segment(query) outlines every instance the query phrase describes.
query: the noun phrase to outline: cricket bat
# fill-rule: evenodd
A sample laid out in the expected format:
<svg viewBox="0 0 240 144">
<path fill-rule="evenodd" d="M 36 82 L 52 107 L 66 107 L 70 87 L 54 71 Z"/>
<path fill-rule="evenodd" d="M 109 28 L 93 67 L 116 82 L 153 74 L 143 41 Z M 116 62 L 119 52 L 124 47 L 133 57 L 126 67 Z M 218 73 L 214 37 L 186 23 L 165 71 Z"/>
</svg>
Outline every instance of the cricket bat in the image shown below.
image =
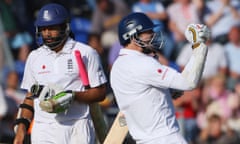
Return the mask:
<svg viewBox="0 0 240 144">
<path fill-rule="evenodd" d="M 122 144 L 125 139 L 125 137 L 126 137 L 128 133 L 128 129 L 124 115 L 120 112 L 119 111 L 111 127 L 105 140 L 104 139 L 104 144 Z"/>
<path fill-rule="evenodd" d="M 103 142 L 107 134 L 107 126 L 103 117 L 102 111 L 100 105 L 97 103 L 94 103 L 90 104 L 90 112 L 94 125 L 98 139 L 100 143 L 104 143 Z M 89 89 L 90 88 L 88 76 L 85 66 L 83 62 L 81 54 L 79 50 L 76 50 L 74 54 L 76 54 L 75 55 L 79 70 L 79 77 L 80 77 L 85 88 L 85 89 Z"/>
</svg>

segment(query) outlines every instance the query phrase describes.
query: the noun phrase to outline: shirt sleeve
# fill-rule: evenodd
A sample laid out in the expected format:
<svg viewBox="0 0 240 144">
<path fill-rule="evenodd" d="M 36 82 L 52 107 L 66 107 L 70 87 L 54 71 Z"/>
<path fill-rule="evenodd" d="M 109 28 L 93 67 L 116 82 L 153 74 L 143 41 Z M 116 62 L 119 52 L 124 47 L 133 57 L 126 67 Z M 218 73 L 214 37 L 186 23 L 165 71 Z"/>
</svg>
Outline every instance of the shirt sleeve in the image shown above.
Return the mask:
<svg viewBox="0 0 240 144">
<path fill-rule="evenodd" d="M 177 72 L 176 70 L 170 67 L 163 65 L 162 65 L 156 60 L 152 58 L 152 60 L 145 61 L 146 62 L 144 65 L 144 61 L 139 67 L 138 66 L 139 70 L 136 70 L 140 73 L 136 74 L 136 79 L 141 82 L 147 84 L 148 84 L 155 87 L 165 88 L 169 88 L 170 84 L 171 83 L 174 76 Z M 153 62 L 150 62 L 151 61 Z M 143 70 L 140 70 L 141 69 Z"/>
<path fill-rule="evenodd" d="M 96 51 L 93 50 L 91 51 L 90 52 L 87 57 L 88 57 L 87 62 L 85 65 L 87 65 L 87 69 L 89 78 L 89 80 L 91 87 L 96 87 L 107 82 L 107 79 L 105 74 L 103 68 L 100 58 L 100 57 Z"/>
<path fill-rule="evenodd" d="M 33 60 L 34 54 L 35 53 L 31 52 L 28 57 L 26 63 L 24 71 L 23 79 L 21 84 L 21 88 L 30 91 L 31 86 L 35 83 L 36 83 L 36 80 L 34 78 L 33 71 L 31 65 L 31 64 Z"/>
</svg>

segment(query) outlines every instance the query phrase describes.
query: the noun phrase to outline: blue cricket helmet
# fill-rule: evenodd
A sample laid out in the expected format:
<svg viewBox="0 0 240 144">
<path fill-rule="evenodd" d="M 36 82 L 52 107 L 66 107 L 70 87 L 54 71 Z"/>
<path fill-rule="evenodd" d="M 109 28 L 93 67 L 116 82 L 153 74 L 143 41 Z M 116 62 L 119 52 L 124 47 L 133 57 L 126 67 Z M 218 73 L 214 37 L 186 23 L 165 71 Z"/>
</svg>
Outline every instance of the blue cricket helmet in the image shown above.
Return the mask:
<svg viewBox="0 0 240 144">
<path fill-rule="evenodd" d="M 62 5 L 54 3 L 50 3 L 42 7 L 38 13 L 37 18 L 35 22 L 35 26 L 37 27 L 48 26 L 60 24 L 69 22 L 70 17 L 68 12 Z"/>
<path fill-rule="evenodd" d="M 39 41 L 39 45 L 45 44 L 47 46 L 51 49 L 54 50 L 65 42 L 70 33 L 70 28 L 69 23 L 70 21 L 70 17 L 68 12 L 62 5 L 54 3 L 50 3 L 42 7 L 38 13 L 38 15 L 35 22 L 36 30 L 36 38 L 38 43 Z M 52 26 L 55 25 L 61 25 L 62 29 L 59 31 L 59 35 L 56 37 L 52 37 L 44 38 L 41 34 L 41 32 L 39 28 L 44 27 Z M 48 42 L 48 39 L 52 39 L 53 40 L 52 42 Z"/>
<path fill-rule="evenodd" d="M 155 25 L 149 17 L 143 13 L 139 12 L 135 12 L 128 15 L 121 20 L 118 26 L 118 34 L 119 40 L 121 45 L 125 46 L 126 44 L 130 43 L 130 41 L 133 37 L 137 40 L 135 42 L 143 48 L 150 47 L 156 50 L 158 50 L 162 47 L 163 43 L 163 39 L 162 34 L 160 30 L 160 25 Z M 151 42 L 147 44 L 142 42 L 138 37 L 139 34 L 143 32 L 149 31 L 149 30 L 153 31 L 154 35 L 155 34 Z"/>
</svg>

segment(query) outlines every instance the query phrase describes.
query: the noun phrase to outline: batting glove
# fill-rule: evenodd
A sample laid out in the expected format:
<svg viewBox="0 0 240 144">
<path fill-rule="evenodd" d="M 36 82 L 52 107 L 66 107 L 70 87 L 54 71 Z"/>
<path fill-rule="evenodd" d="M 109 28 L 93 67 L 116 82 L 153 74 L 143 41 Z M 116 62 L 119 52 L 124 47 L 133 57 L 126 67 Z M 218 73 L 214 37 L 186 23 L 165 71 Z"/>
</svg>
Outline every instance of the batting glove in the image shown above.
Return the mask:
<svg viewBox="0 0 240 144">
<path fill-rule="evenodd" d="M 185 36 L 188 41 L 194 45 L 194 44 L 201 43 L 205 43 L 210 37 L 210 31 L 206 25 L 202 24 L 190 24 L 187 27 L 186 31 L 185 29 Z"/>
<path fill-rule="evenodd" d="M 40 106 L 42 110 L 50 113 L 58 113 L 63 112 L 68 109 L 74 98 L 74 92 L 70 91 L 64 91 L 62 92 L 61 92 L 46 100 L 40 101 Z"/>
<path fill-rule="evenodd" d="M 39 100 L 41 101 L 45 101 L 51 98 L 57 94 L 63 91 L 64 91 L 63 88 L 57 85 L 53 84 L 49 84 L 45 86 L 44 86 L 41 91 L 39 95 Z"/>
<path fill-rule="evenodd" d="M 171 88 L 169 89 L 170 93 L 171 94 L 173 99 L 176 99 L 180 97 L 184 94 L 184 91 L 173 89 Z"/>
</svg>

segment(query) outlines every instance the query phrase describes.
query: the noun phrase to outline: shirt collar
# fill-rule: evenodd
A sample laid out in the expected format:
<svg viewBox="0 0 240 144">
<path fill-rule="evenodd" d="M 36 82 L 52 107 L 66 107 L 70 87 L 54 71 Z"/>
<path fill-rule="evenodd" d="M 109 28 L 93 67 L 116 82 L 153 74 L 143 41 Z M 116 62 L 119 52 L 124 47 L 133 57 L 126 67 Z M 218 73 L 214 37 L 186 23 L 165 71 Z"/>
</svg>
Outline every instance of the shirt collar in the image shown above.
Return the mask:
<svg viewBox="0 0 240 144">
<path fill-rule="evenodd" d="M 133 55 L 146 56 L 144 53 L 134 50 L 130 49 L 122 48 L 121 50 L 120 48 L 119 56 L 124 55 Z"/>
<path fill-rule="evenodd" d="M 65 44 L 63 48 L 60 52 L 61 53 L 71 53 L 72 49 L 73 49 L 76 42 L 71 38 L 68 38 L 68 39 Z"/>
</svg>

